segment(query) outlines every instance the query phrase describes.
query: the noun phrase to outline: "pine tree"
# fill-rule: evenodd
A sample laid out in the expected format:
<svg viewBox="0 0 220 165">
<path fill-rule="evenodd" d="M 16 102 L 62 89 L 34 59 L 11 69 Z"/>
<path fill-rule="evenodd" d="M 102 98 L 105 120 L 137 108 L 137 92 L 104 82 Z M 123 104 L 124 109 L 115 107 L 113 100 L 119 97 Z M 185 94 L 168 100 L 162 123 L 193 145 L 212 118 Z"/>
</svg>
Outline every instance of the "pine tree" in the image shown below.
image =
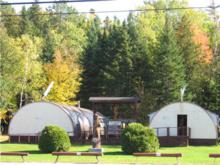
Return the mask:
<svg viewBox="0 0 220 165">
<path fill-rule="evenodd" d="M 17 37 L 20 36 L 21 30 L 19 24 L 20 26 L 20 17 L 10 16 L 1 16 L 1 21 L 4 25 L 4 26 L 7 30 L 8 35 L 13 37 Z M 5 5 L 7 6 L 0 6 L 0 11 L 1 15 L 14 15 L 16 14 L 15 9 L 11 6 Z"/>
<path fill-rule="evenodd" d="M 23 6 L 21 12 L 21 22 L 20 20 L 21 34 L 23 34 L 28 33 L 31 27 L 30 22 L 27 15 L 27 11 L 25 6 Z"/>
<path fill-rule="evenodd" d="M 177 43 L 174 29 L 172 28 L 172 24 L 168 22 L 167 21 L 167 25 L 166 25 L 164 30 L 159 38 L 159 42 L 158 46 L 155 48 L 154 69 L 154 80 L 155 84 L 154 88 L 154 92 L 157 102 L 157 108 L 159 108 L 171 102 L 178 101 L 179 101 L 180 97 L 180 88 L 184 86 L 185 84 L 185 70 L 183 60 L 183 55 L 180 50 Z"/>
<path fill-rule="evenodd" d="M 220 58 L 216 58 L 213 64 L 210 66 L 211 68 L 209 71 L 210 76 L 204 76 L 204 80 L 199 85 L 199 87 L 202 89 L 199 91 L 202 91 L 196 100 L 201 106 L 206 108 L 206 109 L 214 111 L 218 113 L 218 112 L 220 108 Z M 211 74 L 210 72 L 211 70 Z"/>
<path fill-rule="evenodd" d="M 185 13 L 182 18 L 178 30 L 177 35 L 178 39 L 178 43 L 184 56 L 184 64 L 186 68 L 186 80 L 188 85 L 186 94 L 188 101 L 192 101 L 207 109 L 212 109 L 212 104 L 213 100 L 213 93 L 215 88 L 215 84 L 213 81 L 211 70 L 212 52 L 209 46 L 209 41 L 206 34 L 204 30 L 202 30 L 202 26 L 199 20 L 194 21 L 192 18 L 195 17 L 192 13 Z M 199 18 L 199 16 L 195 18 Z"/>
<path fill-rule="evenodd" d="M 138 21 L 139 17 L 136 16 L 130 13 L 127 19 L 127 29 L 129 36 L 129 44 L 131 51 L 131 57 L 133 65 L 133 67 L 132 72 L 130 76 L 131 90 L 131 94 L 136 95 L 141 99 L 141 103 L 139 109 L 142 111 L 139 111 L 140 116 L 139 120 L 146 121 L 148 120 L 148 118 L 145 114 L 155 111 L 155 100 L 152 91 L 154 85 L 153 80 L 153 58 L 152 58 L 154 55 L 151 50 L 152 50 L 152 46 L 149 44 L 153 44 L 147 39 L 147 36 L 143 37 L 142 28 L 139 28 L 140 25 Z"/>
<path fill-rule="evenodd" d="M 219 53 L 218 58 L 216 61 L 217 61 L 216 66 L 215 81 L 216 90 L 215 91 L 216 99 L 215 106 L 215 110 L 219 110 L 220 108 L 220 55 Z"/>
<path fill-rule="evenodd" d="M 183 54 L 184 59 L 184 63 L 186 67 L 186 70 L 187 80 L 188 82 L 191 78 L 191 75 L 195 68 L 194 69 L 196 62 L 196 57 L 198 54 L 197 47 L 193 41 L 192 40 L 192 33 L 190 29 L 190 22 L 186 16 L 183 16 L 183 17 L 180 24 L 177 34 L 178 44 L 179 45 L 181 49 L 181 53 Z"/>
<path fill-rule="evenodd" d="M 108 48 L 106 55 L 108 60 L 108 64 L 105 67 L 105 75 L 107 75 L 106 85 L 106 90 L 108 90 L 106 93 L 111 96 L 127 96 L 131 95 L 131 76 L 133 69 L 133 64 L 131 56 L 131 49 L 129 43 L 129 36 L 127 32 L 127 28 L 125 22 L 122 25 L 117 23 L 119 21 L 115 20 L 113 24 L 114 24 L 111 30 L 110 30 L 107 48 Z"/>
<path fill-rule="evenodd" d="M 145 87 L 147 88 L 151 88 L 152 80 L 152 72 L 151 74 L 152 68 L 152 57 L 153 55 L 151 53 L 149 43 L 147 40 L 142 38 L 140 29 L 138 29 L 137 20 L 135 16 L 131 14 L 128 16 L 127 23 L 128 21 L 127 26 L 129 38 L 129 44 L 131 48 L 131 54 L 133 65 L 133 74 L 132 74 L 134 86 L 137 87 L 141 80 L 141 82 L 143 82 Z"/>
<path fill-rule="evenodd" d="M 98 96 L 100 90 L 98 90 L 100 81 L 98 79 L 98 75 L 100 70 L 98 68 L 100 64 L 98 62 L 96 57 L 97 55 L 98 43 L 101 38 L 100 20 L 97 16 L 93 19 L 89 20 L 88 25 L 87 35 L 88 37 L 88 43 L 83 55 L 80 59 L 80 62 L 83 68 L 84 68 L 81 75 L 82 79 L 82 83 L 80 88 L 80 92 L 78 96 L 80 99 L 82 103 L 81 104 L 86 107 L 89 107 L 88 99 L 92 96 Z"/>
</svg>

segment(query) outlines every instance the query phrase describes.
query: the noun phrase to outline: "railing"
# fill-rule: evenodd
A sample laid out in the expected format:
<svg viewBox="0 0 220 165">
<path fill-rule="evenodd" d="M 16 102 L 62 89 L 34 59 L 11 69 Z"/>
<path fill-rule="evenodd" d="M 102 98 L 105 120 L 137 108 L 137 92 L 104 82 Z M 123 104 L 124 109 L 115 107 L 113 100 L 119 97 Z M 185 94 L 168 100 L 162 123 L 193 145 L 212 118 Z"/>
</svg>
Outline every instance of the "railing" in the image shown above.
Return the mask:
<svg viewBox="0 0 220 165">
<path fill-rule="evenodd" d="M 161 127 L 159 128 L 154 128 L 156 132 L 156 134 L 158 137 L 171 136 L 186 136 L 190 137 L 191 135 L 191 128 L 187 127 Z"/>
</svg>

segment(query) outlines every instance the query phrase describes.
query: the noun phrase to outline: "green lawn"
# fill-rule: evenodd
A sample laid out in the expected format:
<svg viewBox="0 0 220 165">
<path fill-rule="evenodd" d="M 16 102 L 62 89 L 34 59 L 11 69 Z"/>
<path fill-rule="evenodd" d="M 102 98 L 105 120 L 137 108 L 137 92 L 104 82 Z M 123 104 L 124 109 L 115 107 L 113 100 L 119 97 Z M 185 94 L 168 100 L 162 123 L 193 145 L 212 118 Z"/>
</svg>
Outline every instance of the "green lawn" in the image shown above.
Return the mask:
<svg viewBox="0 0 220 165">
<path fill-rule="evenodd" d="M 189 146 L 191 147 L 177 147 L 161 148 L 158 152 L 165 153 L 174 153 L 179 152 L 183 154 L 183 156 L 178 163 L 185 165 L 197 164 L 202 165 L 210 165 L 213 163 L 213 159 L 208 158 L 208 153 L 220 153 L 220 146 L 208 146 L 210 147 L 203 146 L 199 147 L 195 147 Z M 110 146 L 104 145 L 104 156 L 100 159 L 100 163 L 145 163 L 168 164 L 175 164 L 175 158 L 140 158 L 136 159 L 136 158 L 130 155 L 124 155 L 121 151 L 120 146 Z M 38 146 L 33 144 L 17 144 L 1 143 L 0 146 L 1 151 L 23 151 L 31 153 L 26 159 L 27 162 L 53 162 L 56 158 L 50 154 L 46 154 L 42 153 L 38 150 Z M 96 161 L 95 157 L 74 157 L 68 156 L 66 157 L 60 157 L 59 161 L 62 162 L 85 163 L 95 163 Z M 69 151 L 87 151 L 91 146 L 89 145 L 73 145 Z M 21 162 L 21 157 L 2 156 L 0 161 L 5 162 Z M 220 159 L 215 162 L 220 165 Z"/>
</svg>

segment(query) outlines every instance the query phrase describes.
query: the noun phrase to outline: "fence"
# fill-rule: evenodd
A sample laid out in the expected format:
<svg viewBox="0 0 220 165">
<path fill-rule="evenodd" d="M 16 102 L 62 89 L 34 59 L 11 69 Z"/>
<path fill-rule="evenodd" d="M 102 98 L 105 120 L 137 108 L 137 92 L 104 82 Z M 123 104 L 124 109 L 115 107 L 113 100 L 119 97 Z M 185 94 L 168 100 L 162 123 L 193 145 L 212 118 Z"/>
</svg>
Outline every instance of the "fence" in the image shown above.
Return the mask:
<svg viewBox="0 0 220 165">
<path fill-rule="evenodd" d="M 156 130 L 156 134 L 158 137 L 171 136 L 175 136 L 173 137 L 180 136 L 185 136 L 190 137 L 191 135 L 191 128 L 187 127 L 162 127 L 158 128 L 153 128 Z"/>
</svg>

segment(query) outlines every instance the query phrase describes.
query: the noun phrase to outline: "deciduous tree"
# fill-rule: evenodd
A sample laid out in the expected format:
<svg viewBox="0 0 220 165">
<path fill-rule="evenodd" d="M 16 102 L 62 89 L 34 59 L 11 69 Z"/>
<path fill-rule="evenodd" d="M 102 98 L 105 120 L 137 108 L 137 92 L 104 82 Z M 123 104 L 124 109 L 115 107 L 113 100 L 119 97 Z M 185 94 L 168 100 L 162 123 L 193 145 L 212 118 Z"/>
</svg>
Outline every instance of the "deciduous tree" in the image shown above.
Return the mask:
<svg viewBox="0 0 220 165">
<path fill-rule="evenodd" d="M 45 64 L 44 68 L 45 68 L 47 79 L 47 80 L 45 84 L 45 88 L 50 82 L 54 81 L 54 85 L 51 91 L 47 97 L 46 96 L 46 100 L 57 102 L 59 103 L 70 104 L 72 105 L 76 103 L 76 95 L 79 90 L 80 84 L 80 77 L 81 69 L 74 58 L 75 57 L 62 57 L 61 52 L 57 49 L 55 56 L 54 62 L 52 63 Z"/>
</svg>

